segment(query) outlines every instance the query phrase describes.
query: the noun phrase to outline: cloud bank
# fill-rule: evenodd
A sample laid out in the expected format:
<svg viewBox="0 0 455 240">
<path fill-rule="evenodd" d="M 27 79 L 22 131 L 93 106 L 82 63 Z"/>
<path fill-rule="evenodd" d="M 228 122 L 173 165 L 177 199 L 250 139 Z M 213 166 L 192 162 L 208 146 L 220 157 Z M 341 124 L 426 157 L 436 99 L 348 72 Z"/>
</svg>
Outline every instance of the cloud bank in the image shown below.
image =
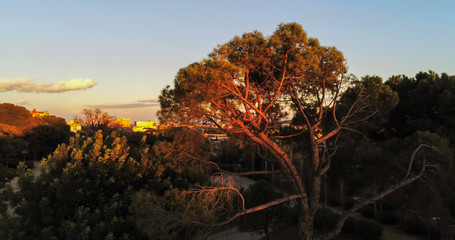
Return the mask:
<svg viewBox="0 0 455 240">
<path fill-rule="evenodd" d="M 139 100 L 138 103 L 129 103 L 121 104 L 114 103 L 110 104 L 94 105 L 88 105 L 86 106 L 92 108 L 109 109 L 122 109 L 141 108 L 150 107 L 159 106 L 159 103 L 156 101 L 145 101 Z M 149 103 L 143 103 L 145 102 L 151 102 Z"/>
<path fill-rule="evenodd" d="M 159 104 L 159 100 L 157 99 L 146 99 L 142 100 L 138 100 L 138 102 L 145 103 L 154 103 Z"/>
<path fill-rule="evenodd" d="M 58 93 L 70 91 L 81 90 L 85 90 L 94 87 L 98 83 L 91 79 L 73 79 L 60 82 L 56 84 L 52 83 L 38 83 L 34 80 L 29 78 L 16 78 L 12 79 L 0 78 L 0 92 L 6 92 L 13 91 L 31 93 Z"/>
</svg>

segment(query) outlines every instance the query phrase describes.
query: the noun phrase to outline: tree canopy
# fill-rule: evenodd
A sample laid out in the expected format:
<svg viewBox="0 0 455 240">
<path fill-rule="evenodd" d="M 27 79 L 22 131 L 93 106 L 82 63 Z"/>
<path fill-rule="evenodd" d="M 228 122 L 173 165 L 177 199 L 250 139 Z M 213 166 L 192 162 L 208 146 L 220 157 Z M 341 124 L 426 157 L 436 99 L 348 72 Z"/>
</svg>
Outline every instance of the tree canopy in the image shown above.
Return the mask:
<svg viewBox="0 0 455 240">
<path fill-rule="evenodd" d="M 302 239 L 314 239 L 314 217 L 319 206 L 322 179 L 331 165 L 331 158 L 338 147 L 337 142 L 339 133 L 344 129 L 352 130 L 357 126 L 368 130 L 370 136 L 381 136 L 385 130 L 384 126 L 391 110 L 398 101 L 397 94 L 377 77 L 366 77 L 361 82 L 356 82 L 346 75 L 347 69 L 343 54 L 334 47 L 321 46 L 317 39 L 309 37 L 299 24 L 295 23 L 279 24 L 276 31 L 268 37 L 257 31 L 245 33 L 214 49 L 205 59 L 178 70 L 173 87 L 167 86 L 159 96 L 161 108 L 158 114 L 160 121 L 170 124 L 211 124 L 232 133 L 240 133 L 255 144 L 277 164 L 283 175 L 293 189 L 288 196 L 236 214 L 235 217 L 288 200 L 296 199 L 299 207 L 299 219 L 298 223 Z M 421 177 L 423 172 L 412 173 L 408 171 L 403 178 L 369 199 L 351 208 L 344 216 L 339 218 L 336 228 L 319 238 L 332 238 L 339 233 L 348 216 L 361 207 L 373 202 Z M 299 171 L 279 139 L 300 136 L 300 150 L 305 158 L 303 162 L 303 171 Z M 279 129 L 283 121 L 292 119 L 293 129 L 288 136 L 281 135 Z M 419 151 L 430 146 L 422 145 L 415 151 Z M 342 94 L 349 87 L 346 97 L 341 99 Z M 414 166 L 409 170 L 417 170 Z M 369 123 L 359 124 L 368 120 Z"/>
</svg>

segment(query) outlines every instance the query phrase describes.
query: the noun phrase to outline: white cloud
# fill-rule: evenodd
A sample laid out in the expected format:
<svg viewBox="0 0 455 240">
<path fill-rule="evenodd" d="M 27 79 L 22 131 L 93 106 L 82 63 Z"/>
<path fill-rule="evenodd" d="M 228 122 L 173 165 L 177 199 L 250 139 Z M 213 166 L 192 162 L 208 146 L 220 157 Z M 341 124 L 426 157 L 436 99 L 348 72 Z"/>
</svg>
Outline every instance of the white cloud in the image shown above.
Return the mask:
<svg viewBox="0 0 455 240">
<path fill-rule="evenodd" d="M 47 89 L 48 92 L 60 92 L 76 90 L 85 90 L 89 88 L 94 87 L 97 83 L 91 79 L 70 79 L 72 80 L 62 81 L 57 84 L 52 86 Z"/>
<path fill-rule="evenodd" d="M 12 79 L 0 78 L 0 92 L 16 91 L 18 92 L 41 93 L 57 93 L 76 90 L 85 90 L 93 87 L 98 84 L 94 80 L 90 79 L 73 79 L 59 82 L 58 84 L 50 83 L 36 83 L 34 79 L 26 78 L 16 78 Z"/>
</svg>

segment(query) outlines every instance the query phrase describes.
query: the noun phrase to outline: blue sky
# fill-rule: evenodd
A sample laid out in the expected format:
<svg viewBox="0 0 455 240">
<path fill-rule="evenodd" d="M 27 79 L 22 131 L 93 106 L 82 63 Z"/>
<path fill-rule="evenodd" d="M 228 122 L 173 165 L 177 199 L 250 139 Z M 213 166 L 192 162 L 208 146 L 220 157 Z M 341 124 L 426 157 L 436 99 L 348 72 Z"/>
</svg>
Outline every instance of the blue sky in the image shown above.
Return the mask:
<svg viewBox="0 0 455 240">
<path fill-rule="evenodd" d="M 281 22 L 298 22 L 310 36 L 318 38 L 323 45 L 334 46 L 344 53 L 350 72 L 359 77 L 366 75 L 378 75 L 386 79 L 393 75 L 402 74 L 413 76 L 420 71 L 432 70 L 438 73 L 455 74 L 455 4 L 451 1 L 388 1 L 332 0 L 310 1 L 262 1 L 256 0 L 234 1 L 199 0 L 184 1 L 28 1 L 1 1 L 0 10 L 0 102 L 9 102 L 40 111 L 49 110 L 51 114 L 64 117 L 68 120 L 80 113 L 82 108 L 99 107 L 116 117 L 130 117 L 133 121 L 155 119 L 156 101 L 162 88 L 171 84 L 178 69 L 206 57 L 213 48 L 228 41 L 236 35 L 257 30 L 269 36 Z"/>
</svg>

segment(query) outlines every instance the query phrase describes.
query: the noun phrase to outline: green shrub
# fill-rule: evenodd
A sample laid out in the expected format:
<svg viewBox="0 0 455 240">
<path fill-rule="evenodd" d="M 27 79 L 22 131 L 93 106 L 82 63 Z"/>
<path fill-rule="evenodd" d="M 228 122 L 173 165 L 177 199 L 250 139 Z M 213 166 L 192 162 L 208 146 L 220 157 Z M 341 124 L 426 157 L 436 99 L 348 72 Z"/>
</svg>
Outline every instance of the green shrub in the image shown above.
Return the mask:
<svg viewBox="0 0 455 240">
<path fill-rule="evenodd" d="M 16 169 L 9 168 L 1 164 L 0 165 L 0 189 L 4 187 L 5 183 L 10 181 L 12 179 L 18 174 Z"/>
</svg>

